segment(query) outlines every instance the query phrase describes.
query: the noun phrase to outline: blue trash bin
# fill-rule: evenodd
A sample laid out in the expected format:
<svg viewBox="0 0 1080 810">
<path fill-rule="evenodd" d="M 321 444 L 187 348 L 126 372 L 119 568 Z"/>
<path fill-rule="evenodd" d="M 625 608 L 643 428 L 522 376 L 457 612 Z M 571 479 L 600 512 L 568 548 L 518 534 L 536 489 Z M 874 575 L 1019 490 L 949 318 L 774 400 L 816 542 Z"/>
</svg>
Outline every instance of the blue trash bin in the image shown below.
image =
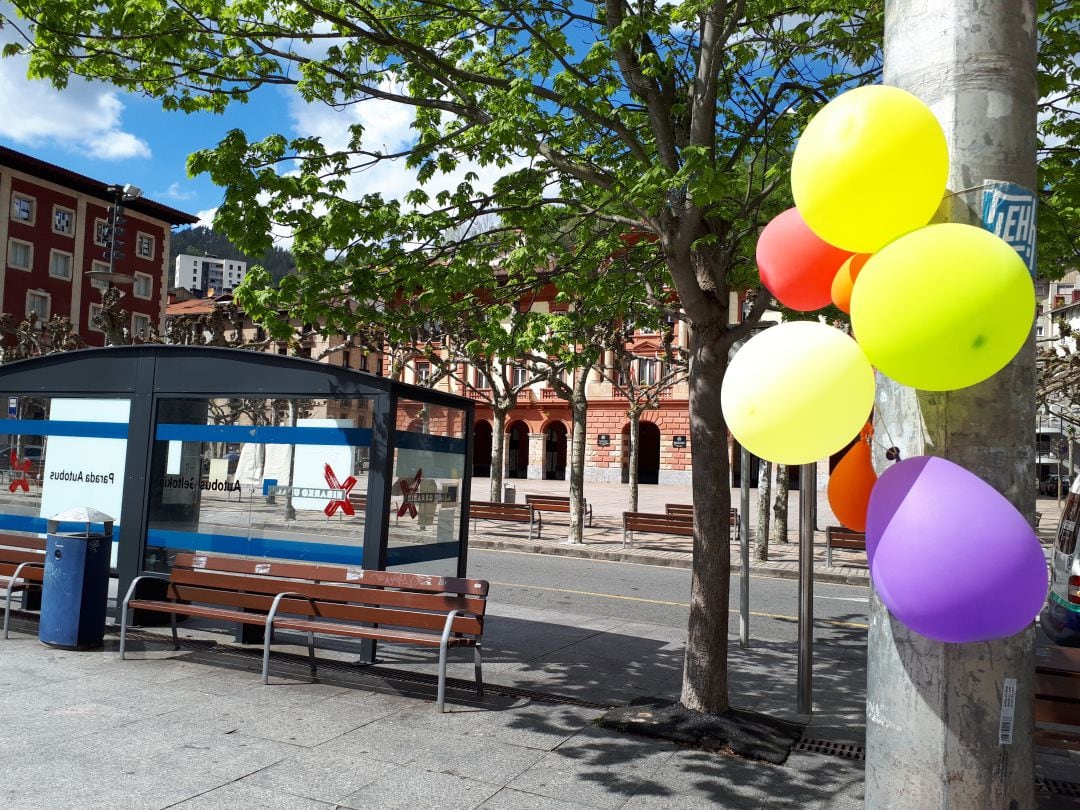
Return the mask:
<svg viewBox="0 0 1080 810">
<path fill-rule="evenodd" d="M 60 513 L 48 521 L 46 555 L 40 614 L 39 641 L 56 648 L 79 650 L 97 648 L 103 645 L 108 593 L 113 527 L 113 518 L 92 508 L 82 507 Z M 58 529 L 61 523 L 86 523 L 85 531 L 60 533 Z M 102 532 L 91 531 L 92 524 L 102 524 Z"/>
</svg>

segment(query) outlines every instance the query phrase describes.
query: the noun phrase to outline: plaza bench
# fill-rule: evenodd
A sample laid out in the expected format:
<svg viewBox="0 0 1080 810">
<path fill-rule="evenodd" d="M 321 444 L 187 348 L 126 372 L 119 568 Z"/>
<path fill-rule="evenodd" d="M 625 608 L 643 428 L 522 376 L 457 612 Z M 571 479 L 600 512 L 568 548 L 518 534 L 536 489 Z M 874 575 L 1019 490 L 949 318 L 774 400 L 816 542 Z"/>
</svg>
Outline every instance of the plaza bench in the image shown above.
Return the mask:
<svg viewBox="0 0 1080 810">
<path fill-rule="evenodd" d="M 866 552 L 866 547 L 865 533 L 852 531 L 844 527 L 836 526 L 828 526 L 826 532 L 825 566 L 832 567 L 832 552 L 834 548 L 839 548 Z"/>
<path fill-rule="evenodd" d="M 477 695 L 483 696 L 481 642 L 489 586 L 486 581 L 315 564 L 255 560 L 182 553 L 177 555 L 170 574 L 147 574 L 134 579 L 121 605 L 120 659 L 125 658 L 128 613 L 132 608 L 169 614 L 174 648 L 179 649 L 176 617 L 180 615 L 260 626 L 264 629 L 262 681 L 269 684 L 270 649 L 276 629 L 306 633 L 312 681 L 316 680 L 315 635 L 319 634 L 437 648 L 439 652 L 437 707 L 444 711 L 447 648 L 452 647 L 473 647 Z M 149 578 L 167 581 L 163 599 L 136 598 L 138 583 Z"/>
<path fill-rule="evenodd" d="M 3 638 L 8 639 L 12 597 L 14 593 L 21 592 L 25 593 L 41 586 L 44 578 L 44 571 L 46 540 L 36 536 L 1 533 L 0 538 L 0 587 L 4 588 L 4 609 Z"/>
<path fill-rule="evenodd" d="M 1077 727 L 1076 732 L 1057 729 L 1036 729 L 1033 742 L 1038 746 L 1075 750 L 1080 750 L 1080 648 L 1069 648 L 1057 646 L 1049 646 L 1036 648 L 1035 669 L 1035 723 Z"/>
<path fill-rule="evenodd" d="M 525 498 L 526 504 L 532 505 L 537 512 L 570 513 L 570 496 L 536 495 L 526 494 Z M 582 505 L 588 528 L 592 526 L 593 509 L 583 498 Z"/>
<path fill-rule="evenodd" d="M 683 504 L 665 503 L 665 514 L 692 516 L 694 508 L 692 504 Z M 741 525 L 739 519 L 739 513 L 737 508 L 731 507 L 729 511 L 729 526 L 736 528 L 735 539 L 739 539 L 741 535 Z"/>
<path fill-rule="evenodd" d="M 473 521 L 473 529 L 475 533 L 475 521 L 480 520 L 503 521 L 529 524 L 529 540 L 533 538 L 533 529 L 535 525 L 538 540 L 542 529 L 542 517 L 531 504 L 512 504 L 484 501 L 468 501 L 469 519 Z"/>
<path fill-rule="evenodd" d="M 653 533 L 682 536 L 693 536 L 693 515 L 684 515 L 661 513 L 623 512 L 623 546 L 632 545 L 634 533 Z"/>
</svg>

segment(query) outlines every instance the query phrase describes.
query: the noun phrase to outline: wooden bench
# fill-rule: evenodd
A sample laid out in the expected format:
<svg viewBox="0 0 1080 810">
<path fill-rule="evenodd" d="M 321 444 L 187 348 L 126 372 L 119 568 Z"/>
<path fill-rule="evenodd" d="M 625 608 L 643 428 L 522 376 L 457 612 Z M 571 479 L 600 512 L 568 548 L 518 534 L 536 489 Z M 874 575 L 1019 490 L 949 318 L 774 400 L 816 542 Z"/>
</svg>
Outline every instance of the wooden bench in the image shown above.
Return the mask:
<svg viewBox="0 0 1080 810">
<path fill-rule="evenodd" d="M 665 513 L 675 515 L 686 515 L 693 516 L 693 504 L 681 504 L 667 503 L 665 506 Z M 729 511 L 729 526 L 736 528 L 735 538 L 738 539 L 741 535 L 741 525 L 739 519 L 739 513 L 737 508 L 731 507 Z"/>
<path fill-rule="evenodd" d="M 865 533 L 857 532 L 838 526 L 828 526 L 826 530 L 826 549 L 825 566 L 832 567 L 832 549 L 841 548 L 866 552 L 866 544 Z"/>
<path fill-rule="evenodd" d="M 1076 732 L 1054 729 L 1037 729 L 1034 738 L 1035 745 L 1073 750 L 1080 750 L 1080 648 L 1069 648 L 1057 646 L 1037 647 L 1035 655 L 1035 723 L 1071 726 L 1078 727 Z"/>
<path fill-rule="evenodd" d="M 44 577 L 44 570 L 46 539 L 33 536 L 3 533 L 0 537 L 0 587 L 4 587 L 5 602 L 4 607 L 3 636 L 6 640 L 9 636 L 9 625 L 12 597 L 15 592 L 26 592 L 42 584 Z"/>
<path fill-rule="evenodd" d="M 270 652 L 275 630 L 289 630 L 306 633 L 312 681 L 316 679 L 315 633 L 438 648 L 439 654 L 437 706 L 441 712 L 444 706 L 447 648 L 452 647 L 474 647 L 476 691 L 482 697 L 481 642 L 488 589 L 487 581 L 292 562 L 269 562 L 186 553 L 177 554 L 171 574 L 149 574 L 134 579 L 122 603 L 120 658 L 125 658 L 128 610 L 139 609 L 170 614 L 174 649 L 179 649 L 176 616 L 181 615 L 260 626 L 264 629 L 262 681 L 268 684 Z M 147 579 L 167 580 L 164 599 L 135 598 L 137 583 Z"/>
<path fill-rule="evenodd" d="M 533 538 L 533 529 L 535 525 L 538 540 L 542 529 L 542 517 L 531 504 L 512 504 L 484 501 L 468 501 L 469 518 L 473 521 L 475 530 L 475 521 L 480 520 L 509 521 L 529 524 L 529 540 Z"/>
<path fill-rule="evenodd" d="M 623 546 L 632 545 L 634 533 L 654 533 L 683 536 L 693 536 L 693 516 L 661 513 L 629 512 L 623 512 Z"/>
<path fill-rule="evenodd" d="M 570 496 L 534 495 L 525 494 L 526 504 L 532 505 L 537 512 L 570 513 Z M 588 528 L 592 526 L 593 510 L 587 501 L 583 499 L 582 505 Z"/>
</svg>

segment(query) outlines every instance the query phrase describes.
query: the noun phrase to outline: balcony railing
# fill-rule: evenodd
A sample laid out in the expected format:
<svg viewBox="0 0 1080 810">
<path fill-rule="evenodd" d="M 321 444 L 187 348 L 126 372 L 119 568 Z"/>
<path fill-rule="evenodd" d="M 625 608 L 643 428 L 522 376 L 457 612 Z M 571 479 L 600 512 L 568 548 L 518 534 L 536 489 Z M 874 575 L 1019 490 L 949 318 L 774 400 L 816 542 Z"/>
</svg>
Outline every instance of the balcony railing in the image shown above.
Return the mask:
<svg viewBox="0 0 1080 810">
<path fill-rule="evenodd" d="M 516 403 L 531 403 L 533 400 L 533 393 L 531 389 L 525 389 L 517 393 L 516 398 Z"/>
<path fill-rule="evenodd" d="M 479 401 L 491 401 L 491 389 L 476 389 L 468 388 L 466 391 L 466 396 L 471 399 Z"/>
<path fill-rule="evenodd" d="M 559 398 L 555 389 L 551 388 L 542 388 L 541 391 L 541 401 L 550 401 L 555 400 Z"/>
</svg>

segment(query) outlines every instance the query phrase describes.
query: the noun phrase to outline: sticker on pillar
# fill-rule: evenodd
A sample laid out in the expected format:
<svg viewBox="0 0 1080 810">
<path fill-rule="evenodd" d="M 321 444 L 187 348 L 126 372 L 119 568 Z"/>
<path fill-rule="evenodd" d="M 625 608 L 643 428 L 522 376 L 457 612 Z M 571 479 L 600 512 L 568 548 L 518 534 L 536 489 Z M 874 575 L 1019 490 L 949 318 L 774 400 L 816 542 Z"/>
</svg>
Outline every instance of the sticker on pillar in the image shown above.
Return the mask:
<svg viewBox="0 0 1080 810">
<path fill-rule="evenodd" d="M 987 179 L 985 185 L 982 215 L 983 226 L 1013 247 L 1024 261 L 1033 278 L 1036 274 L 1036 197 L 1033 192 L 1017 184 Z"/>
</svg>

